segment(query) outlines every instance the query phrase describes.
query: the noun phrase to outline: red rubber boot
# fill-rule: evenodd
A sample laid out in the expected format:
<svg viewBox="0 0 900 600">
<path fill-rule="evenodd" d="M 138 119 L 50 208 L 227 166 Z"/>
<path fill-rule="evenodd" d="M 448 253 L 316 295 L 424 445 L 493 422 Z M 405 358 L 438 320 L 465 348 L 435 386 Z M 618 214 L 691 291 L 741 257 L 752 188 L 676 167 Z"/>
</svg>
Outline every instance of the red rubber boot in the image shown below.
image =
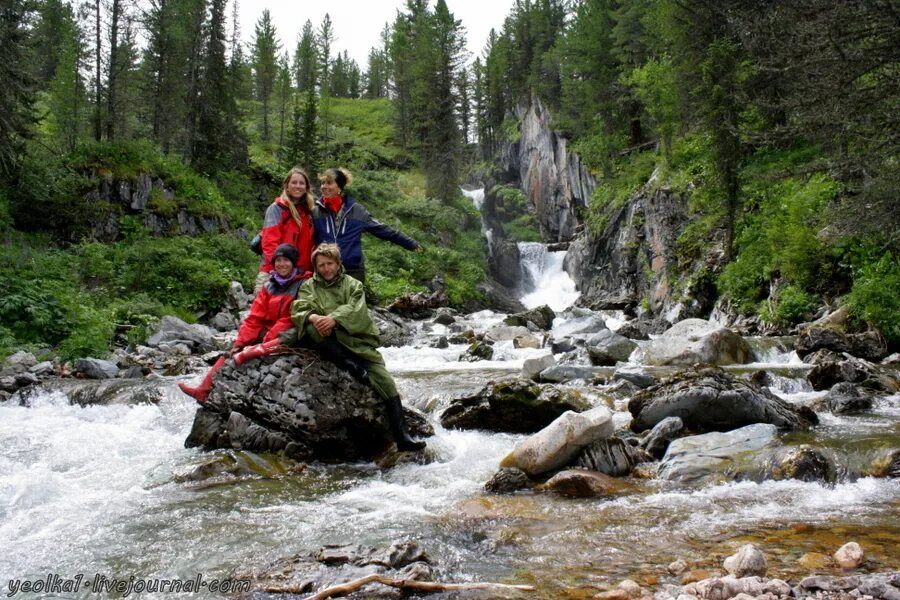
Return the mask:
<svg viewBox="0 0 900 600">
<path fill-rule="evenodd" d="M 284 351 L 286 347 L 282 345 L 279 339 L 275 339 L 248 347 L 233 356 L 233 360 L 237 366 L 240 366 L 249 360 L 255 359 Z"/>
<path fill-rule="evenodd" d="M 209 393 L 213 385 L 212 381 L 215 374 L 226 362 L 226 356 L 221 356 L 208 371 L 201 383 L 196 387 L 189 386 L 184 383 L 179 383 L 178 386 L 184 393 L 194 398 L 201 405 L 205 404 Z"/>
</svg>

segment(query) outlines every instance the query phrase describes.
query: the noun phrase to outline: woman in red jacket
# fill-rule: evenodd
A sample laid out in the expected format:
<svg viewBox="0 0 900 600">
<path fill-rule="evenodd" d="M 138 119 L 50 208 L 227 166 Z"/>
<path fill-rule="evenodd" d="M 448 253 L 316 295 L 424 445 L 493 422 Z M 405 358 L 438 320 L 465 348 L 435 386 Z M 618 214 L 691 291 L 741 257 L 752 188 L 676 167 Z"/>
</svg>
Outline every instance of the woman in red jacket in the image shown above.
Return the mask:
<svg viewBox="0 0 900 600">
<path fill-rule="evenodd" d="M 301 283 L 312 274 L 298 267 L 299 253 L 296 247 L 290 244 L 281 244 L 273 251 L 268 283 L 260 290 L 252 304 L 248 315 L 241 324 L 235 341 L 227 356 L 223 355 L 209 370 L 199 386 L 192 387 L 182 383 L 177 384 L 182 391 L 196 399 L 199 404 L 204 404 L 213 384 L 213 376 L 225 363 L 228 357 L 234 357 L 236 363 L 241 364 L 249 357 L 239 360 L 238 353 L 246 347 L 255 345 L 261 342 L 275 342 L 271 344 L 256 346 L 252 358 L 277 351 L 281 346 L 277 343 L 278 334 L 293 327 L 290 310 L 292 303 L 295 299 Z"/>
<path fill-rule="evenodd" d="M 262 255 L 259 270 L 254 289 L 254 294 L 258 294 L 261 288 L 267 284 L 273 255 L 278 245 L 287 243 L 296 247 L 299 252 L 299 260 L 297 266 L 302 272 L 312 272 L 311 255 L 315 246 L 311 213 L 314 203 L 308 175 L 300 168 L 295 166 L 288 173 L 283 181 L 283 190 L 281 195 L 274 200 L 265 213 L 261 243 Z"/>
</svg>

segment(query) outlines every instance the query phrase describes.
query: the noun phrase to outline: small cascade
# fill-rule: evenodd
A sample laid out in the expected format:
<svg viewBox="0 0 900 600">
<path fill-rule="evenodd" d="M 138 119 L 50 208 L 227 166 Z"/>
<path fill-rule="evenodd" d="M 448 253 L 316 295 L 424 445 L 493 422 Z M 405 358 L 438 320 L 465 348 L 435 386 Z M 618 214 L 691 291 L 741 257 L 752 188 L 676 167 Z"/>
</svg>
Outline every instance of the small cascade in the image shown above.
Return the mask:
<svg viewBox="0 0 900 600">
<path fill-rule="evenodd" d="M 567 251 L 548 252 L 544 244 L 535 242 L 522 242 L 518 244 L 523 272 L 524 289 L 525 293 L 519 300 L 529 309 L 546 304 L 557 313 L 569 307 L 576 301 L 580 294 L 576 289 L 575 283 L 562 267 Z"/>
<path fill-rule="evenodd" d="M 469 198 L 470 198 L 474 206 L 479 212 L 481 214 L 485 194 L 483 188 L 472 190 L 466 190 L 461 188 L 462 194 Z M 481 231 L 487 242 L 488 251 L 489 255 L 493 256 L 493 230 L 488 227 L 482 213 L 481 226 Z"/>
</svg>

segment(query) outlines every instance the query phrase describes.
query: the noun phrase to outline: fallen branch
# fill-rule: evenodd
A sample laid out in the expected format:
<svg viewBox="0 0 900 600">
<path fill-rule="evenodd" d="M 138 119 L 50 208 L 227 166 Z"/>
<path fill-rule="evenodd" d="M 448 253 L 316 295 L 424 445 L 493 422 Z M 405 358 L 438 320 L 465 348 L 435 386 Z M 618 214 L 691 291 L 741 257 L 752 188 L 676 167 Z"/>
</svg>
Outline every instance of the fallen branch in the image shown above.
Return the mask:
<svg viewBox="0 0 900 600">
<path fill-rule="evenodd" d="M 376 582 L 403 590 L 413 590 L 427 592 L 435 592 L 465 590 L 494 589 L 502 589 L 526 591 L 533 591 L 533 586 L 523 585 L 511 585 L 491 582 L 462 584 L 426 582 L 404 579 L 400 580 L 391 578 L 380 574 L 371 574 L 361 578 L 326 588 L 311 596 L 307 597 L 303 600 L 321 600 L 350 593 L 370 583 Z M 270 593 L 302 593 L 302 589 L 294 587 L 267 587 L 264 591 Z"/>
</svg>

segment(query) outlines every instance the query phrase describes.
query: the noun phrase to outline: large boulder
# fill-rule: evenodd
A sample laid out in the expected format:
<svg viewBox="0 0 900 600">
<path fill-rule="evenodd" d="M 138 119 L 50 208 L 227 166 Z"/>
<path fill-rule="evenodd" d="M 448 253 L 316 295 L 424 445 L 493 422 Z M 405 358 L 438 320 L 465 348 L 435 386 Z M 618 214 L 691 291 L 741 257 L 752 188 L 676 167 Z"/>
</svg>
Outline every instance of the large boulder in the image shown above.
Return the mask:
<svg viewBox="0 0 900 600">
<path fill-rule="evenodd" d="M 0 369 L 0 376 L 14 376 L 18 374 L 26 372 L 37 364 L 37 359 L 32 353 L 25 351 L 18 351 L 8 357 L 4 360 Z"/>
<path fill-rule="evenodd" d="M 174 316 L 166 315 L 160 321 L 157 332 L 149 337 L 146 344 L 151 347 L 157 347 L 172 346 L 178 344 L 184 344 L 191 348 L 195 353 L 202 353 L 220 349 L 215 339 L 216 331 L 209 327 L 198 324 L 189 324 Z"/>
<path fill-rule="evenodd" d="M 742 337 L 728 329 L 702 319 L 686 319 L 677 323 L 662 335 L 652 341 L 643 348 L 643 364 L 661 366 L 669 365 L 676 366 L 745 364 L 751 362 L 753 357 L 750 347 Z"/>
<path fill-rule="evenodd" d="M 593 365 L 606 366 L 612 366 L 619 362 L 627 362 L 631 354 L 638 345 L 631 340 L 607 329 L 597 333 L 589 338 L 586 343 L 587 351 Z"/>
<path fill-rule="evenodd" d="M 900 389 L 895 373 L 890 372 L 863 359 L 855 357 L 845 352 L 838 353 L 827 349 L 819 349 L 807 355 L 803 359 L 805 363 L 814 365 L 807 375 L 807 379 L 815 391 L 828 390 L 838 383 L 844 382 L 858 384 L 874 390 L 892 393 Z"/>
<path fill-rule="evenodd" d="M 685 482 L 694 482 L 716 473 L 721 473 L 734 465 L 736 457 L 742 454 L 760 450 L 776 444 L 777 427 L 769 424 L 755 424 L 723 433 L 715 432 L 681 438 L 670 443 L 660 465 L 659 476 L 663 479 Z"/>
<path fill-rule="evenodd" d="M 280 451 L 298 460 L 327 459 L 353 460 L 370 459 L 388 447 L 392 440 L 385 417 L 383 403 L 370 388 L 310 350 L 299 350 L 290 355 L 266 357 L 238 367 L 229 362 L 218 371 L 208 401 L 197 413 L 192 430 L 185 443 L 187 447 L 222 448 L 238 448 L 255 452 Z M 406 408 L 404 415 L 407 427 L 414 436 L 431 435 L 430 427 L 421 415 Z"/>
<path fill-rule="evenodd" d="M 694 432 L 727 431 L 755 423 L 770 423 L 781 429 L 793 430 L 806 428 L 819 422 L 815 414 L 810 408 L 795 406 L 777 397 L 766 388 L 760 388 L 749 382 L 737 379 L 718 369 L 705 369 L 698 372 L 686 374 L 652 387 L 640 391 L 629 401 L 629 410 L 634 418 L 631 424 L 632 431 L 639 432 L 650 429 L 667 417 L 679 417 L 686 428 Z"/>
<path fill-rule="evenodd" d="M 873 405 L 873 396 L 868 392 L 862 392 L 857 385 L 846 382 L 842 382 L 836 384 L 830 389 L 826 398 L 826 403 L 831 412 L 836 414 L 865 411 L 871 409 Z"/>
<path fill-rule="evenodd" d="M 414 336 L 414 332 L 413 328 L 408 321 L 397 315 L 385 309 L 374 307 L 369 311 L 379 331 L 379 335 L 382 345 L 386 347 L 397 347 L 407 345 L 411 343 Z"/>
<path fill-rule="evenodd" d="M 504 319 L 504 324 L 512 326 L 521 326 L 525 327 L 529 323 L 541 330 L 547 331 L 552 328 L 555 315 L 554 311 L 547 305 L 543 305 L 527 311 L 511 315 Z"/>
<path fill-rule="evenodd" d="M 504 468 L 518 468 L 530 476 L 538 475 L 558 469 L 568 464 L 580 453 L 582 449 L 599 440 L 610 438 L 614 432 L 611 410 L 605 407 L 597 407 L 582 413 L 566 412 L 545 428 L 517 444 L 514 449 L 501 460 L 500 466 Z"/>
<path fill-rule="evenodd" d="M 854 334 L 847 334 L 829 327 L 819 326 L 812 326 L 803 330 L 795 341 L 795 349 L 798 355 L 802 358 L 818 350 L 825 349 L 835 352 L 845 352 L 851 355 L 870 361 L 879 361 L 888 355 L 888 346 L 883 336 L 873 331 Z"/>
<path fill-rule="evenodd" d="M 581 412 L 590 408 L 590 404 L 575 390 L 563 389 L 548 385 L 541 385 L 525 379 L 518 378 L 489 383 L 477 393 L 471 396 L 454 399 L 439 419 L 444 427 L 460 429 L 481 429 L 499 432 L 528 433 L 539 431 L 567 411 Z"/>
</svg>

